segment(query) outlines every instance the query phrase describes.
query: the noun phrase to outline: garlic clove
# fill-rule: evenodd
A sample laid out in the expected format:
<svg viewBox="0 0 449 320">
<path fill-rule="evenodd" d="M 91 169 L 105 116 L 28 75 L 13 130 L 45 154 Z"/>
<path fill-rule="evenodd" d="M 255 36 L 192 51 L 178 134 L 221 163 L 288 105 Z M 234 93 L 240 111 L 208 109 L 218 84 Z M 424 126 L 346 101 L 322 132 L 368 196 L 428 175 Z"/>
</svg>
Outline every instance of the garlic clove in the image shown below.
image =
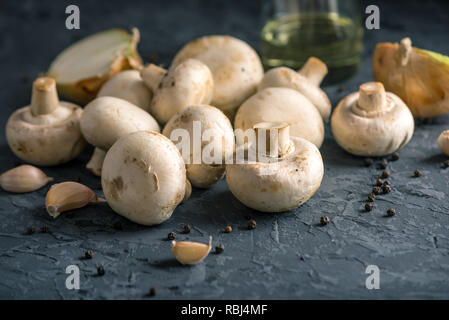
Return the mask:
<svg viewBox="0 0 449 320">
<path fill-rule="evenodd" d="M 73 182 L 63 182 L 52 186 L 48 192 L 46 198 L 46 208 L 49 215 L 56 219 L 62 212 L 84 207 L 89 203 L 100 202 L 104 202 L 105 200 L 99 197 L 88 187 L 79 183 Z"/>
<path fill-rule="evenodd" d="M 212 245 L 212 236 L 210 236 L 209 245 L 201 243 L 188 241 L 172 241 L 172 251 L 175 256 L 177 260 L 183 264 L 195 264 L 201 262 L 209 253 L 211 249 Z"/>
<path fill-rule="evenodd" d="M 5 190 L 11 192 L 18 193 L 22 193 L 31 192 L 37 190 L 46 185 L 50 181 L 54 178 L 49 177 L 41 170 L 36 167 L 29 165 L 22 165 L 7 171 L 0 175 L 0 186 Z"/>
</svg>

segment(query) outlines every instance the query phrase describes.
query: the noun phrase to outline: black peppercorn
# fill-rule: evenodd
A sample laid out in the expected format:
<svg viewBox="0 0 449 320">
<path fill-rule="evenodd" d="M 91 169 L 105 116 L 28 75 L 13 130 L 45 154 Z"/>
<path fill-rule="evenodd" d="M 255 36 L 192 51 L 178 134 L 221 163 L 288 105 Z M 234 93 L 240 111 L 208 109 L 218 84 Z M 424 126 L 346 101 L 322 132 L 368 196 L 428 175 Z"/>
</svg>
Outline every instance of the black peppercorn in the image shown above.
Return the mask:
<svg viewBox="0 0 449 320">
<path fill-rule="evenodd" d="M 381 192 L 381 188 L 376 186 L 376 188 L 375 186 L 372 190 L 372 193 L 376 194 L 374 195 L 379 195 Z"/>
<path fill-rule="evenodd" d="M 35 228 L 34 226 L 29 226 L 31 227 L 28 227 L 26 232 L 29 236 L 30 235 L 35 233 Z"/>
<path fill-rule="evenodd" d="M 388 160 L 384 158 L 381 160 L 380 167 L 382 169 L 386 169 L 388 165 Z"/>
<path fill-rule="evenodd" d="M 321 226 L 325 226 L 325 225 L 329 224 L 330 220 L 328 216 L 322 216 L 320 219 L 320 224 Z"/>
<path fill-rule="evenodd" d="M 148 295 L 150 297 L 154 297 L 156 294 L 156 288 L 152 287 L 153 288 L 150 288 Z"/>
<path fill-rule="evenodd" d="M 443 167 L 445 168 L 448 168 L 449 166 L 449 160 L 445 160 L 443 163 Z"/>
<path fill-rule="evenodd" d="M 389 177 L 390 175 L 390 171 L 388 170 L 384 170 L 382 173 L 381 178 L 385 178 L 384 179 Z"/>
<path fill-rule="evenodd" d="M 223 232 L 227 233 L 231 233 L 232 231 L 232 227 L 230 226 L 226 226 L 225 231 Z"/>
<path fill-rule="evenodd" d="M 256 224 L 257 225 L 255 220 L 254 219 L 250 219 L 252 220 L 249 220 L 248 225 L 248 229 L 251 230 L 256 228 Z"/>
<path fill-rule="evenodd" d="M 384 180 L 383 185 L 390 185 L 390 182 L 388 180 Z"/>
<path fill-rule="evenodd" d="M 391 159 L 392 161 L 396 161 L 399 160 L 400 156 L 398 152 L 394 152 L 392 155 Z"/>
<path fill-rule="evenodd" d="M 382 186 L 383 182 L 384 181 L 380 178 L 379 177 L 376 181 L 376 186 Z"/>
<path fill-rule="evenodd" d="M 92 259 L 94 255 L 93 251 L 91 250 L 87 250 L 85 253 L 85 258 L 88 259 Z"/>
<path fill-rule="evenodd" d="M 395 215 L 396 212 L 395 209 L 391 208 L 390 207 L 387 211 L 387 216 L 391 217 Z"/>
<path fill-rule="evenodd" d="M 105 273 L 104 267 L 103 266 L 99 266 L 97 269 L 97 273 L 99 276 L 103 276 Z"/>
<path fill-rule="evenodd" d="M 374 202 L 376 198 L 376 196 L 372 191 L 368 196 L 368 202 Z"/>
<path fill-rule="evenodd" d="M 191 226 L 187 224 L 188 225 L 185 225 L 183 229 L 183 233 L 186 234 L 190 233 L 191 229 Z"/>
<path fill-rule="evenodd" d="M 384 194 L 386 194 L 390 193 L 392 189 L 390 185 L 386 184 L 382 186 L 382 190 Z"/>
<path fill-rule="evenodd" d="M 422 172 L 421 171 L 417 169 L 416 171 L 415 169 L 414 176 L 417 177 L 421 177 L 422 176 Z"/>
<path fill-rule="evenodd" d="M 365 209 L 367 212 L 372 211 L 374 206 L 373 202 L 367 202 L 365 205 Z"/>
<path fill-rule="evenodd" d="M 174 240 L 176 238 L 176 234 L 175 232 L 172 232 L 168 233 L 168 237 L 167 235 L 168 240 Z"/>
<path fill-rule="evenodd" d="M 369 167 L 370 166 L 373 164 L 373 159 L 371 158 L 365 158 L 364 161 L 365 166 Z"/>
<path fill-rule="evenodd" d="M 219 254 L 223 252 L 224 250 L 224 246 L 225 245 L 221 244 L 217 246 L 216 245 L 215 252 L 217 254 Z"/>
</svg>

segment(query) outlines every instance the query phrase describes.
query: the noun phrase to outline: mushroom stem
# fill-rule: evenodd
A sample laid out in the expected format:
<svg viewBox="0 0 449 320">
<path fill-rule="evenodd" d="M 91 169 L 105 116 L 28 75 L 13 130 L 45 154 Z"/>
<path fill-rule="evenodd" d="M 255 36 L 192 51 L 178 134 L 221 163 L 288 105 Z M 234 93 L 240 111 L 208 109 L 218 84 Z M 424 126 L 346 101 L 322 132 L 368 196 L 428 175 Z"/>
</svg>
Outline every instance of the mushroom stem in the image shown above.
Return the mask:
<svg viewBox="0 0 449 320">
<path fill-rule="evenodd" d="M 59 106 L 59 101 L 57 92 L 56 87 L 56 82 L 53 78 L 47 77 L 41 77 L 34 80 L 33 87 L 31 103 L 31 111 L 34 116 L 49 114 L 56 110 Z"/>
<path fill-rule="evenodd" d="M 406 66 L 408 62 L 412 48 L 412 46 L 411 39 L 407 37 L 403 39 L 402 39 L 399 45 L 399 51 L 400 55 L 401 63 L 402 66 Z"/>
<path fill-rule="evenodd" d="M 379 82 L 370 82 L 360 85 L 359 90 L 358 107 L 369 114 L 379 111 L 384 110 L 387 104 L 386 93 L 383 84 Z"/>
<path fill-rule="evenodd" d="M 272 158 L 279 158 L 283 156 L 289 152 L 291 147 L 290 143 L 289 128 L 289 124 L 286 122 L 260 122 L 253 126 L 256 136 L 258 154 L 262 156 L 266 156 Z"/>
<path fill-rule="evenodd" d="M 319 59 L 314 57 L 310 57 L 308 60 L 298 72 L 300 74 L 307 78 L 313 83 L 317 86 L 321 86 L 320 85 L 325 76 L 327 75 L 328 71 L 326 64 Z"/>
<path fill-rule="evenodd" d="M 149 64 L 149 65 L 142 69 L 141 72 L 141 76 L 146 85 L 154 92 L 156 91 L 160 82 L 167 72 L 165 69 L 160 67 L 153 64 Z"/>
<path fill-rule="evenodd" d="M 90 171 L 95 175 L 97 176 L 101 176 L 101 173 L 104 159 L 106 155 L 106 151 L 103 150 L 97 147 L 94 150 L 93 154 L 90 159 L 88 163 L 86 164 L 86 168 Z"/>
</svg>

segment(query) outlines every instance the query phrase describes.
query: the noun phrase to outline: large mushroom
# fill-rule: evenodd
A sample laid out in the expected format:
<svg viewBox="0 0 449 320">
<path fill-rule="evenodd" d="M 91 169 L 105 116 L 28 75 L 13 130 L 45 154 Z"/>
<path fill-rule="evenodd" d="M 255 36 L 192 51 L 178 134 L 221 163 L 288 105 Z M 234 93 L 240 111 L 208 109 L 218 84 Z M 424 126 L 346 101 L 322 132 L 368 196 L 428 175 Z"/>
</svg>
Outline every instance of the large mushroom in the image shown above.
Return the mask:
<svg viewBox="0 0 449 320">
<path fill-rule="evenodd" d="M 206 188 L 216 183 L 223 177 L 225 170 L 225 162 L 227 157 L 233 154 L 235 143 L 235 139 L 233 129 L 229 120 L 222 111 L 214 107 L 206 105 L 195 105 L 187 108 L 175 114 L 166 125 L 163 131 L 164 135 L 169 138 L 175 143 L 181 138 L 180 143 L 177 145 L 183 155 L 186 165 L 187 177 L 193 186 L 202 188 Z M 183 133 L 189 134 L 184 138 Z M 188 141 L 184 141 L 181 139 L 188 139 Z M 184 147 L 188 150 L 180 149 Z"/>
<path fill-rule="evenodd" d="M 242 104 L 235 117 L 234 126 L 236 132 L 238 146 L 244 143 L 243 133 L 248 129 L 252 129 L 255 124 L 260 122 L 283 121 L 290 123 L 290 132 L 292 136 L 303 138 L 313 143 L 319 148 L 324 140 L 324 124 L 321 116 L 317 108 L 303 95 L 297 91 L 289 88 L 267 88 L 258 92 Z"/>
<path fill-rule="evenodd" d="M 281 67 L 270 69 L 264 76 L 258 87 L 258 91 L 271 87 L 281 87 L 290 88 L 298 91 L 310 100 L 320 113 L 324 121 L 328 122 L 331 111 L 331 104 L 325 92 L 319 87 L 328 70 L 326 65 L 322 61 L 312 56 L 299 71 L 296 71 L 286 67 Z"/>
<path fill-rule="evenodd" d="M 141 71 L 142 77 L 148 87 L 152 89 L 154 94 L 150 107 L 149 112 L 162 124 L 166 123 L 175 113 L 191 105 L 200 104 L 208 104 L 212 98 L 214 82 L 210 70 L 205 64 L 198 60 L 192 59 L 188 59 L 179 64 L 172 66 L 167 72 L 163 69 L 154 65 L 149 65 Z"/>
<path fill-rule="evenodd" d="M 250 96 L 256 92 L 257 87 L 263 76 L 263 68 L 259 57 L 255 51 L 246 43 L 241 40 L 228 36 L 205 36 L 192 41 L 186 45 L 178 52 L 173 61 L 173 65 L 176 65 L 187 59 L 192 58 L 200 60 L 208 66 L 213 74 L 214 84 L 214 91 L 211 105 L 215 106 L 223 111 L 226 115 L 232 119 L 237 108 Z"/>
<path fill-rule="evenodd" d="M 186 175 L 185 166 L 181 155 L 174 144 L 166 137 L 153 131 L 139 131 L 121 138 L 109 149 L 104 160 L 103 169 L 101 178 L 103 191 L 108 203 L 115 212 L 137 223 L 145 225 L 153 225 L 161 223 L 169 218 L 176 207 L 182 202 L 185 195 L 186 181 Z"/>
<path fill-rule="evenodd" d="M 68 102 L 59 101 L 56 87 L 56 83 L 54 79 L 47 77 L 42 77 L 34 80 L 32 94 L 31 105 L 19 109 L 12 114 L 9 119 L 6 128 L 6 137 L 9 145 L 12 150 L 18 157 L 27 162 L 38 165 L 49 166 L 65 163 L 73 159 L 82 151 L 86 144 L 81 133 L 79 121 L 83 111 L 79 106 Z"/>
<path fill-rule="evenodd" d="M 315 145 L 304 139 L 289 136 L 289 125 L 285 122 L 265 122 L 254 125 L 256 139 L 249 143 L 245 159 L 240 159 L 236 151 L 236 163 L 226 165 L 226 178 L 229 188 L 235 197 L 245 205 L 256 210 L 267 212 L 281 212 L 290 210 L 299 206 L 308 200 L 316 192 L 320 185 L 324 174 L 324 167 L 320 152 Z M 251 150 L 255 155 L 255 161 L 250 158 Z"/>
<path fill-rule="evenodd" d="M 135 70 L 126 70 L 117 74 L 110 79 L 103 85 L 98 93 L 97 97 L 109 96 L 119 98 L 127 101 L 139 107 L 148 112 L 149 110 L 152 98 L 152 91 L 145 83 L 141 77 L 139 71 Z"/>
<path fill-rule="evenodd" d="M 376 82 L 369 82 L 361 85 L 359 91 L 349 95 L 340 102 L 333 113 L 331 120 L 331 126 L 334 137 L 339 145 L 351 154 L 362 156 L 383 156 L 394 152 L 406 145 L 412 137 L 414 130 L 414 120 L 412 114 L 405 104 L 399 97 L 392 93 L 386 92 L 382 83 Z"/>
<path fill-rule="evenodd" d="M 95 99 L 86 106 L 80 121 L 82 134 L 89 143 L 96 147 L 94 154 L 86 167 L 96 175 L 100 177 L 103 160 L 106 151 L 120 138 L 136 131 L 151 130 L 156 132 L 160 131 L 159 125 L 151 115 L 140 108 L 122 99 L 111 97 L 101 97 Z"/>
</svg>

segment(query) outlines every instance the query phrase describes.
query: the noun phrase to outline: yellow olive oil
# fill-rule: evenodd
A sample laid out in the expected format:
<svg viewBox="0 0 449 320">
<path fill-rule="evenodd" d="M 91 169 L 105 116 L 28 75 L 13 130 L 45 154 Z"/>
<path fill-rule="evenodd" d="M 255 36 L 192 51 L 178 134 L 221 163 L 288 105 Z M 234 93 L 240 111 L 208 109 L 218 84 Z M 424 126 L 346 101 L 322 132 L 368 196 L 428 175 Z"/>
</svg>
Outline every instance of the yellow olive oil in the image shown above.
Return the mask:
<svg viewBox="0 0 449 320">
<path fill-rule="evenodd" d="M 268 21 L 262 30 L 261 37 L 261 49 L 263 64 L 267 68 L 282 66 L 287 66 L 298 70 L 307 60 L 311 56 L 317 57 L 327 64 L 329 73 L 325 79 L 325 83 L 334 83 L 353 75 L 357 70 L 360 63 L 362 47 L 363 30 L 360 22 L 334 13 L 309 13 L 305 14 L 290 14 Z"/>
</svg>

